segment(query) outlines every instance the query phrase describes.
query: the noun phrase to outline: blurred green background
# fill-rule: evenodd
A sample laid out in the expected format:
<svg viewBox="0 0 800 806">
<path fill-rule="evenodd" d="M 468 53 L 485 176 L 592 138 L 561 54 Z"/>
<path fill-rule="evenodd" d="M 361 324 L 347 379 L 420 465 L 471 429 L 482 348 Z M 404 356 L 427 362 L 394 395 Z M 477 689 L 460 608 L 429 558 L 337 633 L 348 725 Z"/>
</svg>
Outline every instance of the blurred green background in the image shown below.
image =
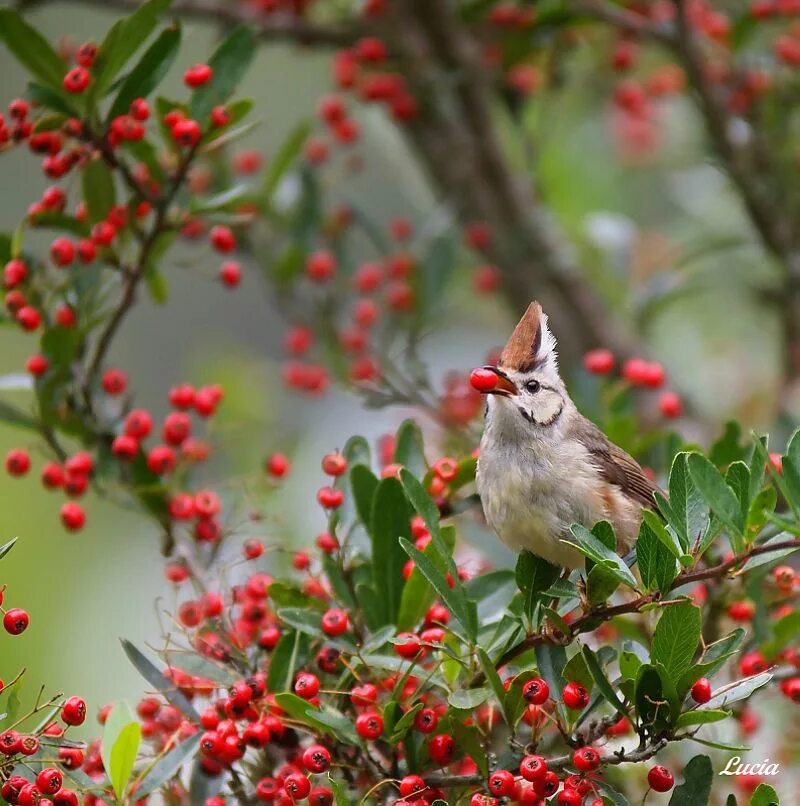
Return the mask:
<svg viewBox="0 0 800 806">
<path fill-rule="evenodd" d="M 742 292 L 743 283 L 770 276 L 771 269 L 750 242 L 738 208 L 715 169 L 701 161 L 697 130 L 685 100 L 669 101 L 659 127 L 663 145 L 657 159 L 642 167 L 616 159 L 606 110 L 592 78 L 594 54 L 588 50 L 578 64 L 572 91 L 534 103 L 524 126 L 536 145 L 534 156 L 543 192 L 590 258 L 588 268 L 612 278 L 607 291 L 612 296 L 632 287 L 618 307 L 639 322 L 656 356 L 702 414 L 718 423 L 734 412 L 753 425 L 766 425 L 772 413 L 779 362 L 777 325 Z M 227 447 L 208 470 L 212 479 L 226 473 L 254 475 L 269 451 L 293 449 L 295 466 L 269 527 L 285 543 L 308 544 L 323 525 L 322 513 L 307 504 L 321 480 L 319 455 L 342 444 L 352 432 L 376 436 L 397 425 L 405 412 L 363 412 L 355 399 L 336 391 L 320 402 L 287 397 L 280 383 L 281 340 L 285 322 L 253 269 L 237 292 L 225 292 L 211 280 L 215 266 L 189 263 L 190 251 L 179 248 L 169 255 L 169 302 L 160 308 L 144 297 L 128 320 L 112 354 L 112 363 L 128 371 L 138 403 L 163 413 L 167 388 L 178 381 L 224 383 L 228 393 L 217 428 Z M 153 600 L 161 596 L 166 607 L 172 594 L 163 579 L 156 531 L 144 520 L 106 501 L 88 500 L 89 526 L 77 535 L 65 534 L 58 523 L 59 500 L 42 492 L 36 472 L 21 480 L 0 475 L 0 539 L 20 535 L 19 543 L 0 566 L 0 584 L 7 583 L 6 604 L 28 608 L 33 623 L 23 636 L 2 641 L 0 677 L 10 680 L 23 662 L 28 668 L 26 696 L 32 696 L 39 682 L 85 696 L 92 712 L 107 701 L 140 696 L 143 684 L 123 655 L 117 639 L 124 636 L 141 645 L 159 635 Z M 374 110 L 362 110 L 364 171 L 352 178 L 332 169 L 329 180 L 333 196 L 354 197 L 379 220 L 402 214 L 422 222 L 436 209 L 435 201 L 396 131 Z M 255 99 L 255 114 L 262 122 L 245 143 L 270 155 L 297 121 L 312 116 L 320 94 L 329 90 L 326 56 L 312 51 L 273 45 L 262 49 L 240 93 Z M 425 357 L 437 371 L 480 364 L 489 348 L 502 341 L 511 317 L 502 302 L 477 299 L 470 288 L 466 259 L 456 287 L 442 305 L 441 328 L 426 342 Z M 22 149 L 0 157 L 0 230 L 12 230 L 46 184 L 35 158 Z M 46 37 L 98 41 L 117 16 L 66 4 L 50 4 L 29 14 Z M 180 95 L 182 69 L 205 58 L 218 31 L 191 21 L 185 27 L 184 47 L 163 93 Z M 0 357 L 0 374 L 20 372 L 36 342 L 16 329 L 7 328 Z M 0 49 L 0 101 L 4 104 L 24 90 L 25 76 Z M 677 253 L 689 254 L 700 241 L 717 245 L 671 273 Z M 23 445 L 25 437 L 0 427 L 0 451 Z M 530 169 L 518 128 L 507 132 L 518 148 L 520 172 Z M 23 407 L 25 392 L 3 392 Z M 568 323 L 552 323 L 556 333 Z"/>
</svg>

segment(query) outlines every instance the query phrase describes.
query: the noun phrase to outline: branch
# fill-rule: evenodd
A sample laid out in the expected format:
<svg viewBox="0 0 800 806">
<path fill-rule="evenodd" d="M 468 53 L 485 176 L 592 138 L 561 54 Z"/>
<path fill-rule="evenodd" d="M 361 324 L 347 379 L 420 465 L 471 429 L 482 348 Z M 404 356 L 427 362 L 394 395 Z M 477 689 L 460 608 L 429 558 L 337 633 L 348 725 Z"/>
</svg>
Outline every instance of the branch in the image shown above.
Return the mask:
<svg viewBox="0 0 800 806">
<path fill-rule="evenodd" d="M 697 571 L 680 573 L 671 584 L 670 591 L 708 579 L 716 578 L 721 579 L 733 569 L 753 557 L 789 548 L 800 548 L 800 537 L 768 545 L 756 546 L 743 554 L 709 568 Z M 607 621 L 619 615 L 638 613 L 647 605 L 661 601 L 661 593 L 657 591 L 636 598 L 618 605 L 593 608 L 580 616 L 570 624 L 570 634 L 564 638 L 568 644 L 581 633 L 594 628 L 598 620 Z M 550 641 L 549 636 L 543 632 L 538 632 L 528 636 L 505 652 L 495 665 L 500 668 L 536 645 Z M 471 682 L 471 686 L 479 685 L 484 681 L 483 673 L 478 673 Z"/>
<path fill-rule="evenodd" d="M 574 0 L 570 6 L 570 10 L 582 16 L 602 21 L 611 25 L 618 29 L 641 39 L 650 39 L 666 45 L 672 45 L 674 39 L 669 27 L 651 22 L 645 17 L 621 7 L 602 0 Z"/>
<path fill-rule="evenodd" d="M 332 47 L 349 47 L 360 37 L 360 29 L 355 23 L 346 26 L 335 24 L 325 25 L 312 22 L 290 13 L 278 12 L 270 14 L 260 13 L 248 3 L 229 3 L 216 0 L 174 0 L 169 12 L 177 16 L 233 25 L 244 23 L 250 25 L 258 37 L 265 41 L 289 41 L 302 45 L 318 45 Z M 140 0 L 71 0 L 77 4 L 132 12 L 141 5 Z M 45 4 L 48 0 L 21 0 L 17 6 L 22 10 L 28 10 Z"/>
</svg>

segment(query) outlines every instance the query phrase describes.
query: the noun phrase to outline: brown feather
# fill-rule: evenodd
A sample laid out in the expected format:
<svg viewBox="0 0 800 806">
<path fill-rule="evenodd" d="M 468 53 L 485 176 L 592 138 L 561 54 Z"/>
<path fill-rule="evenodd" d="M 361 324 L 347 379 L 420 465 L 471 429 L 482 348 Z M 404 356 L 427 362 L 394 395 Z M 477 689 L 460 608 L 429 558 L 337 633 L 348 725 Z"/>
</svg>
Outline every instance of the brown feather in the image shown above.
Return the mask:
<svg viewBox="0 0 800 806">
<path fill-rule="evenodd" d="M 608 439 L 600 429 L 584 417 L 580 417 L 575 421 L 572 436 L 584 445 L 604 479 L 608 482 L 617 486 L 629 497 L 645 507 L 659 511 L 653 494 L 660 489 L 647 477 L 639 464 L 627 453 Z"/>
<path fill-rule="evenodd" d="M 540 328 L 542 309 L 538 302 L 533 301 L 528 307 L 505 346 L 501 354 L 498 366 L 507 370 L 526 372 L 534 366 L 541 341 L 541 333 Z"/>
</svg>

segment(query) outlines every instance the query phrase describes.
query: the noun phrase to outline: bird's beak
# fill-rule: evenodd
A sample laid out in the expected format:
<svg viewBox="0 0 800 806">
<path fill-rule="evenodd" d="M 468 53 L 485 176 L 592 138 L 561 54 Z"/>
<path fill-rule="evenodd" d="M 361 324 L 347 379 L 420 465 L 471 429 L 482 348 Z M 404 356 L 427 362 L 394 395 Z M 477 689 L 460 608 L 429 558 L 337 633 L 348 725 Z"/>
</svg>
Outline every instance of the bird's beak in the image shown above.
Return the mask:
<svg viewBox="0 0 800 806">
<path fill-rule="evenodd" d="M 518 393 L 518 389 L 514 383 L 508 377 L 505 372 L 494 366 L 486 366 L 483 369 L 493 372 L 497 377 L 497 382 L 494 388 L 485 393 L 490 394 L 494 394 L 506 397 L 516 396 Z"/>
</svg>

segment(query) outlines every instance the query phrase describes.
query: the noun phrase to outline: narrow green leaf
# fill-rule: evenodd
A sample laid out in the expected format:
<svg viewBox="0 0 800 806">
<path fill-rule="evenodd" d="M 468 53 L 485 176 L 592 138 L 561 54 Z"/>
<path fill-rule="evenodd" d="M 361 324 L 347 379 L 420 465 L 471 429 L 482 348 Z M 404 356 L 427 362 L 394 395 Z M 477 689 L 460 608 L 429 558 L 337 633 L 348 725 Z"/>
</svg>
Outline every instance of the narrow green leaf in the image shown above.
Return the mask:
<svg viewBox="0 0 800 806">
<path fill-rule="evenodd" d="M 181 40 L 181 27 L 177 24 L 162 31 L 142 56 L 140 60 L 123 81 L 108 114 L 108 119 L 113 120 L 116 116 L 126 114 L 132 101 L 140 97 L 145 98 L 158 86 L 166 75 L 174 61 L 179 49 Z"/>
<path fill-rule="evenodd" d="M 109 212 L 115 203 L 115 190 L 113 176 L 109 168 L 102 158 L 98 157 L 88 161 L 83 168 L 82 172 L 83 194 L 90 222 L 98 222 L 106 219 Z"/>
<path fill-rule="evenodd" d="M 658 504 L 669 524 L 675 531 L 683 551 L 690 551 L 707 529 L 709 516 L 708 509 L 689 475 L 687 463 L 688 453 L 678 453 L 673 460 L 669 476 L 669 500 L 665 499 L 661 494 L 657 494 Z"/>
<path fill-rule="evenodd" d="M 427 465 L 424 453 L 424 443 L 421 429 L 415 420 L 407 419 L 402 423 L 397 432 L 395 441 L 394 462 L 405 467 L 415 476 L 420 477 L 426 473 Z"/>
<path fill-rule="evenodd" d="M 335 806 L 349 806 L 350 801 L 343 785 L 336 779 L 332 777 L 330 773 L 328 773 L 328 780 L 330 787 L 334 794 L 334 800 Z"/>
<path fill-rule="evenodd" d="M 309 121 L 305 120 L 299 123 L 292 129 L 284 140 L 268 166 L 265 174 L 260 196 L 264 204 L 270 205 L 274 194 L 286 174 L 302 153 L 303 147 L 311 131 L 311 125 Z"/>
<path fill-rule="evenodd" d="M 160 693 L 166 698 L 169 703 L 177 708 L 194 721 L 199 721 L 199 716 L 189 701 L 138 648 L 126 639 L 121 639 L 123 649 L 127 657 L 140 674 Z"/>
<path fill-rule="evenodd" d="M 647 521 L 643 520 L 635 547 L 638 565 L 644 587 L 649 591 L 657 590 L 666 594 L 677 574 L 677 565 L 675 557 L 658 537 Z"/>
<path fill-rule="evenodd" d="M 100 99 L 104 97 L 121 70 L 142 45 L 155 28 L 160 14 L 169 8 L 172 0 L 147 0 L 130 15 L 120 20 L 112 27 L 99 47 L 92 69 L 93 79 L 88 91 L 88 101 L 90 108 Z"/>
<path fill-rule="evenodd" d="M 136 758 L 141 739 L 141 727 L 127 702 L 120 702 L 113 707 L 105 722 L 101 746 L 101 754 L 104 765 L 117 798 L 123 800 Z"/>
<path fill-rule="evenodd" d="M 740 503 L 733 491 L 726 483 L 721 473 L 712 465 L 710 461 L 700 454 L 692 452 L 687 460 L 690 477 L 703 499 L 728 528 L 736 535 L 741 535 L 744 524 L 741 514 Z"/>
<path fill-rule="evenodd" d="M 773 675 L 767 671 L 760 674 L 745 678 L 726 685 L 716 691 L 708 702 L 699 707 L 703 710 L 712 710 L 722 708 L 730 704 L 750 697 L 753 692 L 765 685 L 772 679 Z"/>
<path fill-rule="evenodd" d="M 730 716 L 731 712 L 723 710 L 699 710 L 695 709 L 681 713 L 674 726 L 678 729 L 695 725 L 699 725 L 718 722 Z"/>
<path fill-rule="evenodd" d="M 213 77 L 209 82 L 194 91 L 190 107 L 191 116 L 196 120 L 203 122 L 214 107 L 225 102 L 234 91 L 246 72 L 255 54 L 255 35 L 249 26 L 242 25 L 233 29 L 217 48 L 207 62 L 213 68 Z"/>
<path fill-rule="evenodd" d="M 252 188 L 248 185 L 243 183 L 227 188 L 221 192 L 208 197 L 194 197 L 191 202 L 190 209 L 192 213 L 205 213 L 232 209 L 252 194 Z"/>
<path fill-rule="evenodd" d="M 65 93 L 34 81 L 30 81 L 26 88 L 25 95 L 27 99 L 47 109 L 49 109 L 65 117 L 74 117 L 79 115 L 80 113 L 73 101 L 65 97 Z M 37 123 L 36 131 L 42 131 L 41 125 Z"/>
<path fill-rule="evenodd" d="M 275 694 L 275 702 L 292 717 L 312 727 L 322 731 L 349 745 L 357 745 L 361 743 L 350 720 L 339 712 L 332 709 L 318 709 L 305 700 L 290 692 L 282 692 Z"/>
<path fill-rule="evenodd" d="M 795 611 L 788 614 L 772 625 L 772 638 L 762 647 L 762 651 L 768 659 L 772 659 L 788 644 L 800 635 L 800 611 Z M 0 556 L 2 556 L 2 549 L 0 549 Z"/>
<path fill-rule="evenodd" d="M 434 562 L 405 538 L 400 538 L 400 544 L 409 556 L 414 561 L 416 566 L 433 587 L 465 632 L 473 641 L 477 640 L 477 625 L 473 623 L 468 606 L 467 600 L 462 587 L 451 588 L 447 582 L 445 576 L 436 566 Z"/>
<path fill-rule="evenodd" d="M 2 559 L 14 546 L 18 539 L 19 538 L 15 537 L 1 546 L 0 547 L 0 559 Z"/>
<path fill-rule="evenodd" d="M 585 644 L 582 648 L 582 653 L 588 669 L 600 692 L 604 697 L 614 708 L 623 713 L 626 713 L 625 703 L 618 697 L 598 659 L 594 652 Z"/>
<path fill-rule="evenodd" d="M 371 528 L 371 519 L 375 494 L 378 488 L 379 480 L 367 465 L 358 464 L 350 468 L 349 475 L 349 482 L 356 514 L 368 532 Z"/>
<path fill-rule="evenodd" d="M 390 731 L 390 743 L 394 745 L 403 740 L 413 725 L 416 715 L 424 707 L 424 703 L 419 702 L 407 710 L 393 725 Z"/>
<path fill-rule="evenodd" d="M 199 747 L 201 736 L 198 732 L 183 741 L 158 760 L 142 779 L 136 789 L 136 798 L 140 799 L 159 789 L 173 778 L 185 763 L 195 756 Z"/>
<path fill-rule="evenodd" d="M 640 723 L 652 732 L 659 732 L 669 728 L 672 723 L 672 713 L 677 699 L 677 695 L 666 673 L 662 673 L 659 667 L 649 664 L 642 664 L 637 675 L 635 690 L 636 713 Z"/>
<path fill-rule="evenodd" d="M 277 614 L 278 618 L 291 627 L 300 632 L 316 637 L 320 632 L 321 626 L 321 614 L 301 607 L 295 608 L 289 607 L 278 609 Z"/>
<path fill-rule="evenodd" d="M 505 721 L 511 726 L 513 717 L 509 712 L 507 708 L 507 693 L 500 677 L 494 665 L 486 652 L 482 647 L 478 647 L 477 651 L 478 659 L 485 677 L 494 694 L 495 697 L 502 707 L 502 711 Z"/>
<path fill-rule="evenodd" d="M 617 576 L 602 565 L 596 565 L 588 572 L 586 580 L 586 586 L 587 598 L 590 604 L 597 605 L 607 601 L 610 597 L 617 589 L 621 583 Z"/>
<path fill-rule="evenodd" d="M 66 66 L 53 49 L 50 44 L 37 30 L 27 23 L 19 13 L 11 8 L 0 8 L 0 38 L 20 63 L 34 76 L 49 87 L 59 92 L 62 92 L 62 79 L 66 71 Z"/>
<path fill-rule="evenodd" d="M 636 588 L 637 582 L 630 570 L 619 555 L 608 547 L 591 532 L 583 526 L 576 523 L 571 526 L 570 530 L 576 541 L 565 541 L 576 547 L 582 553 L 594 562 L 606 568 L 622 582 L 632 588 Z"/>
<path fill-rule="evenodd" d="M 709 801 L 714 773 L 710 757 L 703 755 L 693 757 L 684 768 L 684 783 L 676 787 L 669 801 L 669 806 L 706 806 Z"/>
<path fill-rule="evenodd" d="M 699 644 L 701 631 L 701 616 L 699 608 L 688 601 L 665 607 L 654 632 L 651 650 L 653 662 L 662 663 L 673 681 L 678 680 L 689 667 Z"/>
<path fill-rule="evenodd" d="M 438 507 L 419 481 L 411 472 L 404 468 L 400 472 L 400 477 L 408 499 L 416 511 L 424 521 L 434 543 L 442 556 L 448 563 L 448 570 L 455 574 L 455 563 L 448 554 L 445 547 L 441 544 L 440 527 L 439 523 L 440 517 Z"/>
<path fill-rule="evenodd" d="M 395 624 L 399 612 L 404 584 L 403 573 L 406 557 L 399 539 L 411 539 L 410 524 L 411 511 L 402 486 L 396 478 L 390 477 L 380 481 L 375 492 L 372 506 L 370 535 L 372 544 L 372 566 L 374 587 L 380 594 L 384 624 Z"/>
<path fill-rule="evenodd" d="M 563 689 L 565 681 L 561 673 L 566 664 L 566 653 L 564 647 L 547 644 L 537 644 L 534 651 L 538 670 L 540 675 L 547 683 L 553 696 L 557 697 Z"/>
<path fill-rule="evenodd" d="M 531 616 L 535 600 L 553 584 L 560 577 L 561 570 L 557 567 L 528 551 L 523 550 L 518 557 L 515 570 L 515 577 L 518 588 L 524 595 L 526 606 L 526 613 Z"/>
<path fill-rule="evenodd" d="M 267 690 L 271 692 L 286 691 L 291 687 L 304 643 L 303 633 L 293 630 L 283 634 L 272 652 L 267 674 Z"/>
</svg>

